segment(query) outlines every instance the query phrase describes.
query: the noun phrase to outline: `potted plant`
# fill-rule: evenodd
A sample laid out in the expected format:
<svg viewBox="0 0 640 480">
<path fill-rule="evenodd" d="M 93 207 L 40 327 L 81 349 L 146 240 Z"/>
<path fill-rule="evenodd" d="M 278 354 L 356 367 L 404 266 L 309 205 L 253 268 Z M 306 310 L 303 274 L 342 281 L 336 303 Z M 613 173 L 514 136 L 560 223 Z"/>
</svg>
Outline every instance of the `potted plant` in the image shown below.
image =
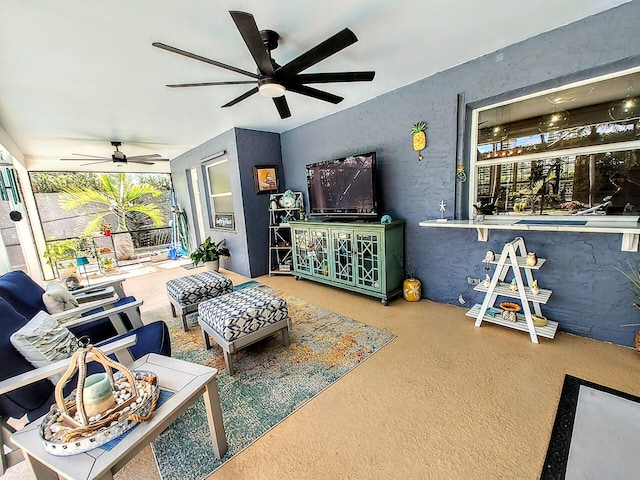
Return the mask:
<svg viewBox="0 0 640 480">
<path fill-rule="evenodd" d="M 112 257 L 101 257 L 99 261 L 105 272 L 108 272 L 114 269 L 114 261 Z"/>
<path fill-rule="evenodd" d="M 111 234 L 111 224 L 104 219 L 102 219 L 99 225 L 100 233 L 105 236 L 110 236 Z"/>
<path fill-rule="evenodd" d="M 76 266 L 75 259 L 80 248 L 80 242 L 76 239 L 70 239 L 58 240 L 50 239 L 47 243 L 43 257 L 47 259 L 47 264 L 57 271 L 58 276 L 63 279 L 76 274 Z"/>
<path fill-rule="evenodd" d="M 230 250 L 224 245 L 225 241 L 224 239 L 217 243 L 213 242 L 209 236 L 207 239 L 197 247 L 195 251 L 191 253 L 190 257 L 196 267 L 199 263 L 203 263 L 208 271 L 219 271 L 219 257 L 223 256 L 230 257 Z"/>
<path fill-rule="evenodd" d="M 631 273 L 630 273 L 620 268 L 617 269 L 631 282 L 631 287 L 629 291 L 633 296 L 634 300 L 633 305 L 636 309 L 640 310 L 640 266 L 631 267 Z M 640 330 L 637 330 L 634 338 L 634 342 L 636 351 L 640 352 Z M 627 327 L 635 327 L 640 326 L 640 323 L 633 323 L 629 324 L 621 325 Z"/>
</svg>

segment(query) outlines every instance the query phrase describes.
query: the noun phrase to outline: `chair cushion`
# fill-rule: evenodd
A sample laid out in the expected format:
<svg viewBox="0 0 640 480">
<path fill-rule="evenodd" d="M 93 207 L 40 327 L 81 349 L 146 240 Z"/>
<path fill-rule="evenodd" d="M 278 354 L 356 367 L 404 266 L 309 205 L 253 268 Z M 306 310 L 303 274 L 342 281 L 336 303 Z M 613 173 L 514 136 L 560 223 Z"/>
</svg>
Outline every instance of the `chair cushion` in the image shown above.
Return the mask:
<svg viewBox="0 0 640 480">
<path fill-rule="evenodd" d="M 73 295 L 73 294 L 60 284 L 49 284 L 46 288 L 42 296 L 42 300 L 48 313 L 51 314 L 59 313 L 79 306 L 78 302 Z"/>
<path fill-rule="evenodd" d="M 130 233 L 119 233 L 115 234 L 112 234 L 112 237 L 116 255 L 116 260 L 127 260 L 135 258 L 135 251 L 132 237 Z"/>
<path fill-rule="evenodd" d="M 60 324 L 46 312 L 40 311 L 35 317 L 10 336 L 11 345 L 19 352 L 36 368 L 48 365 L 53 362 L 69 357 L 78 347 L 77 339 L 67 328 Z M 58 374 L 48 378 L 54 385 L 59 381 L 62 375 Z"/>
<path fill-rule="evenodd" d="M 136 360 L 149 353 L 154 353 L 166 356 L 171 356 L 171 345 L 168 328 L 163 321 L 155 321 L 124 334 L 117 336 L 99 344 L 98 346 L 107 344 L 133 334 L 137 334 L 137 341 L 135 345 L 129 348 L 132 357 Z"/>
<path fill-rule="evenodd" d="M 97 344 L 118 334 L 107 316 L 103 319 L 96 320 L 88 324 L 72 327 L 71 332 L 78 338 L 85 336 L 89 338 L 92 344 Z M 126 313 L 121 313 L 120 316 L 126 329 L 130 331 L 133 327 Z M 133 302 L 136 300 L 132 295 L 119 300 L 114 304 L 116 307 L 122 305 Z M 99 307 L 83 314 L 83 316 L 88 316 L 103 311 L 103 307 Z M 138 315 L 140 315 L 139 307 L 138 309 Z"/>
<path fill-rule="evenodd" d="M 44 289 L 34 281 L 23 271 L 16 270 L 6 273 L 0 277 L 0 297 L 4 298 L 17 312 L 27 319 L 33 318 L 39 311 L 46 309 L 42 300 L 42 296 Z"/>
<path fill-rule="evenodd" d="M 266 326 L 288 318 L 288 308 L 285 300 L 270 294 L 254 288 L 247 288 L 200 303 L 198 309 L 199 323 L 206 323 L 223 337 L 226 341 L 230 342 L 244 336 L 257 331 Z"/>
<path fill-rule="evenodd" d="M 184 307 L 197 304 L 205 300 L 214 298 L 218 296 L 233 292 L 233 286 L 232 281 L 219 273 L 212 271 L 208 271 L 191 275 L 170 280 L 166 283 L 167 292 L 180 306 Z"/>
<path fill-rule="evenodd" d="M 47 412 L 53 397 L 53 385 L 48 380 L 44 379 L 25 386 L 0 396 L 0 416 L 7 417 L 20 418 L 27 414 L 32 420 Z M 13 346 L 10 341 L 10 336 L 28 321 L 21 315 L 8 303 L 0 297 L 0 381 L 32 370 L 34 366 L 26 360 Z"/>
</svg>

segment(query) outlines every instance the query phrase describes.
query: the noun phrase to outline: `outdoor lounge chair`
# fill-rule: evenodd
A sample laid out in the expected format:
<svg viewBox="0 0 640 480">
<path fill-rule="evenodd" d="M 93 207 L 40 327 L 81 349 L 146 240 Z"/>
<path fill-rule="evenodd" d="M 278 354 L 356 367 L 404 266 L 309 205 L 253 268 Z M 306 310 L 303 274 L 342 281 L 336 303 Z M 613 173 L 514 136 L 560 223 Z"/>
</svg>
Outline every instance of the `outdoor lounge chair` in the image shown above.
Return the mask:
<svg viewBox="0 0 640 480">
<path fill-rule="evenodd" d="M 0 449 L 3 443 L 11 448 L 9 437 L 13 430 L 6 421 L 10 418 L 19 419 L 26 415 L 27 421 L 33 421 L 46 413 L 54 402 L 54 384 L 46 378 L 55 373 L 50 366 L 36 368 L 19 353 L 10 341 L 11 335 L 29 322 L 33 315 L 26 316 L 21 312 L 30 313 L 29 303 L 36 304 L 36 287 L 43 291 L 38 285 L 23 272 L 11 272 L 0 277 L 0 382 L 0 415 L 2 423 L 0 427 Z M 168 328 L 164 322 L 159 321 L 140 326 L 128 332 L 108 339 L 101 343 L 94 341 L 108 330 L 104 325 L 108 322 L 113 333 L 122 329 L 121 313 L 128 313 L 134 319 L 142 300 L 133 300 L 120 306 L 105 310 L 103 305 L 113 304 L 113 299 L 106 299 L 84 305 L 52 316 L 77 336 L 76 332 L 89 337 L 93 343 L 111 353 L 115 345 L 119 351 L 118 359 L 126 365 L 150 352 L 170 356 L 171 350 Z M 1 452 L 0 475 L 10 466 L 22 460 L 22 455 L 18 449 L 6 454 Z M 98 312 L 78 317 L 78 313 L 85 313 L 98 308 Z M 69 391 L 73 385 L 72 381 L 68 386 Z M 59 366 L 57 371 L 66 369 Z M 113 323 L 120 323 L 117 328 Z M 93 333 L 94 326 L 98 333 Z"/>
</svg>

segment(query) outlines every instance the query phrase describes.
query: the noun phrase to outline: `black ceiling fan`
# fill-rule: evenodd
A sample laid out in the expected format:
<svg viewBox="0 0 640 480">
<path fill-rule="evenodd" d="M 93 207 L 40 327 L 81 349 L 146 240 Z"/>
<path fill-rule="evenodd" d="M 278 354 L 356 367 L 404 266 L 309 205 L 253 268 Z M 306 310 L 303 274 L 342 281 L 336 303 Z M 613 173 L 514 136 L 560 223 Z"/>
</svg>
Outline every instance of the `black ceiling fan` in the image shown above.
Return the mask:
<svg viewBox="0 0 640 480">
<path fill-rule="evenodd" d="M 118 147 L 122 146 L 120 141 L 110 141 L 111 145 L 115 147 L 115 150 L 111 156 L 111 157 L 98 156 L 74 153 L 71 155 L 76 155 L 83 158 L 63 158 L 62 161 L 88 161 L 91 163 L 85 163 L 84 165 L 112 162 L 120 166 L 130 163 L 152 165 L 158 161 L 170 161 L 166 158 L 161 158 L 161 155 L 157 154 L 152 154 L 133 156 L 127 157 Z"/>
<path fill-rule="evenodd" d="M 155 41 L 153 46 L 206 63 L 253 78 L 251 80 L 171 84 L 166 86 L 173 88 L 220 85 L 258 84 L 246 92 L 221 107 L 230 107 L 258 92 L 264 96 L 271 97 L 282 119 L 290 117 L 291 113 L 284 94 L 288 91 L 336 104 L 342 101 L 342 97 L 306 85 L 306 84 L 372 81 L 375 75 L 375 71 L 322 73 L 301 74 L 301 72 L 358 41 L 354 33 L 346 28 L 281 67 L 271 57 L 271 51 L 277 48 L 279 36 L 274 30 L 259 30 L 253 16 L 248 13 L 237 11 L 229 11 L 257 66 L 257 74 L 201 56 Z"/>
</svg>

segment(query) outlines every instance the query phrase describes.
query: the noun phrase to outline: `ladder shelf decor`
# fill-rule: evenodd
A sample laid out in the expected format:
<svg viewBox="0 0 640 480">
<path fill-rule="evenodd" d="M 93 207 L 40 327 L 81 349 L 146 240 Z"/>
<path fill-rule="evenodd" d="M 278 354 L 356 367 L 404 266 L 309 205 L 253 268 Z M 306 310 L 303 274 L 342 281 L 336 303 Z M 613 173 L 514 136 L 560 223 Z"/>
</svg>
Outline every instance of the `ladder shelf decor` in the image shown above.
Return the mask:
<svg viewBox="0 0 640 480">
<path fill-rule="evenodd" d="M 543 318 L 539 304 L 546 304 L 553 291 L 544 289 L 538 289 L 531 270 L 538 270 L 547 260 L 540 258 L 535 258 L 535 254 L 528 254 L 523 238 L 518 237 L 511 242 L 505 244 L 501 254 L 492 259 L 485 259 L 486 262 L 496 265 L 496 270 L 488 286 L 482 282 L 473 289 L 477 291 L 485 292 L 485 298 L 482 304 L 476 304 L 465 314 L 476 319 L 475 326 L 480 327 L 483 321 L 489 322 L 523 331 L 528 332 L 533 343 L 538 343 L 538 336 L 553 339 L 559 323 Z M 505 320 L 497 310 L 493 308 L 498 296 L 519 299 L 522 307 L 522 312 L 515 315 L 516 321 Z M 513 279 L 511 285 L 504 282 L 510 269 L 513 269 Z M 542 320 L 543 326 L 536 326 L 534 320 Z M 534 259 L 536 263 L 527 262 L 527 256 Z M 530 303 L 534 309 L 532 314 Z"/>
</svg>

